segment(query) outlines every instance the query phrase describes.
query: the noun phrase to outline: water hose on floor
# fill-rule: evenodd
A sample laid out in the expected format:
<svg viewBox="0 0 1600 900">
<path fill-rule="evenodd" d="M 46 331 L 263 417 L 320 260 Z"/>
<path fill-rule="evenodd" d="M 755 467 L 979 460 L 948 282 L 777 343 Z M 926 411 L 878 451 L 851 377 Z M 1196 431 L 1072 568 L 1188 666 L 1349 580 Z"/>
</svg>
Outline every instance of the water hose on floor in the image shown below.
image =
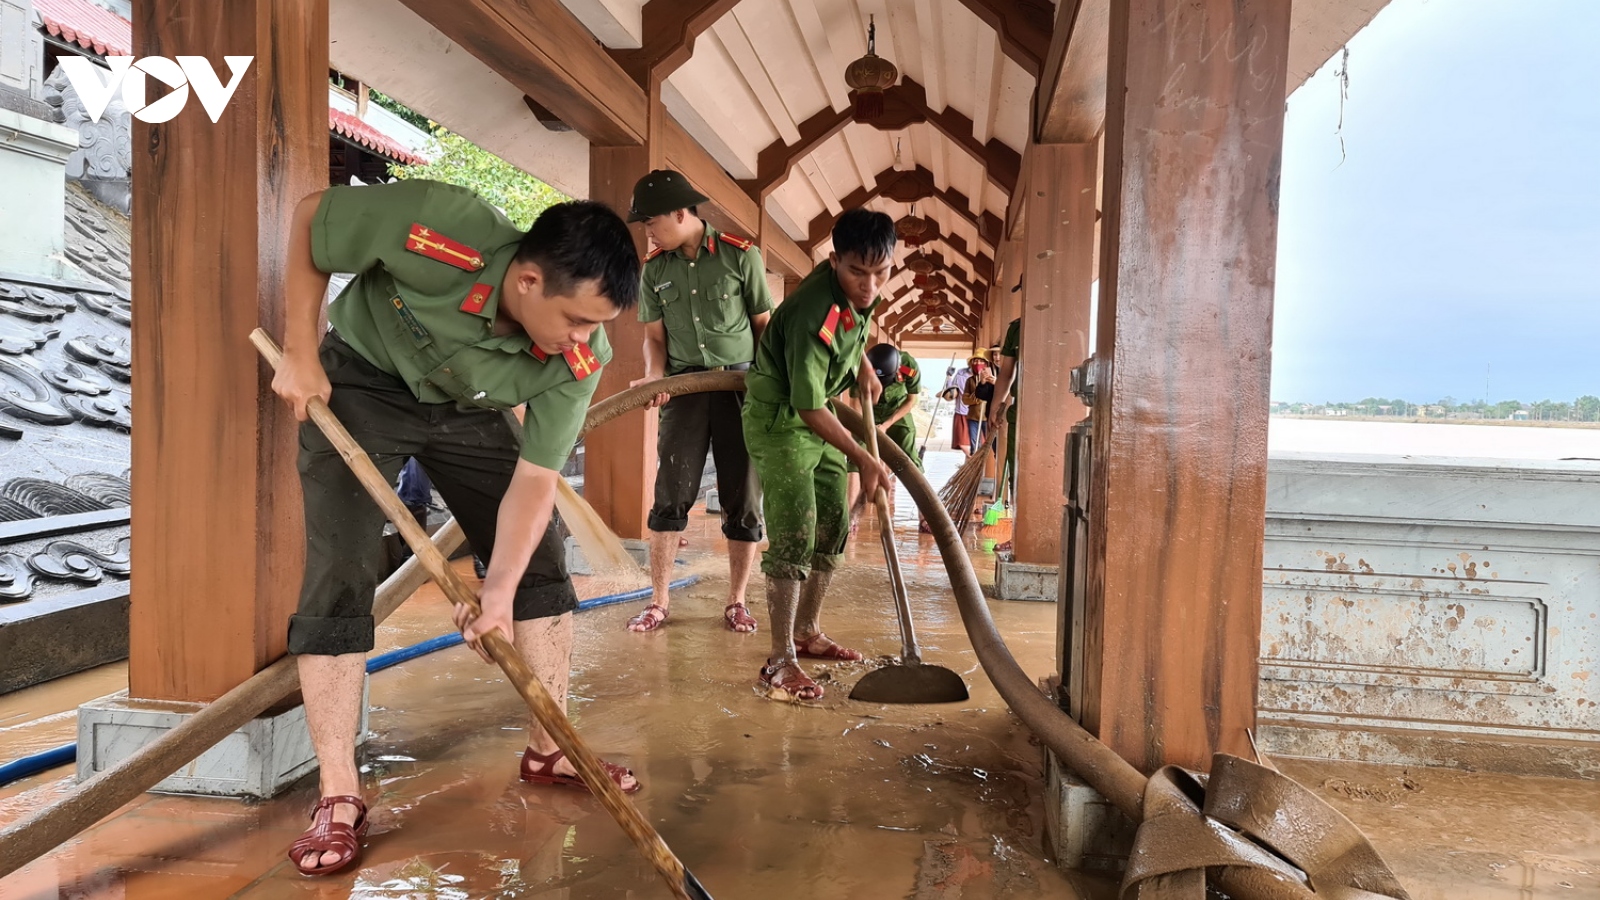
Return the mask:
<svg viewBox="0 0 1600 900">
<path fill-rule="evenodd" d="M 1409 900 L 1407 893 L 1357 827 L 1310 791 L 1272 769 L 1224 754 L 1215 754 L 1209 779 L 1169 765 L 1148 779 L 1083 728 L 1049 699 L 1017 664 L 996 627 L 959 534 L 930 484 L 899 446 L 880 433 L 879 449 L 932 528 L 966 630 L 982 667 L 1006 703 L 1061 761 L 1135 823 L 1140 823 L 1120 896 L 1125 900 L 1205 900 L 1209 886 L 1236 900 Z M 744 390 L 743 372 L 709 372 L 677 376 L 631 388 L 590 407 L 585 432 L 625 412 L 645 406 L 654 395 Z M 864 433 L 861 417 L 848 408 L 834 407 L 839 420 L 858 435 Z"/>
<path fill-rule="evenodd" d="M 72 763 L 76 760 L 77 743 L 70 743 L 0 765 L 0 787 L 57 767 Z M 367 664 L 366 671 L 370 675 L 409 660 L 463 644 L 462 636 L 458 630 L 372 657 Z M 652 595 L 651 587 L 596 597 L 580 602 L 575 609 L 579 612 L 610 605 L 644 599 Z M 699 575 L 691 575 L 671 582 L 668 589 L 676 591 L 699 582 Z"/>
</svg>

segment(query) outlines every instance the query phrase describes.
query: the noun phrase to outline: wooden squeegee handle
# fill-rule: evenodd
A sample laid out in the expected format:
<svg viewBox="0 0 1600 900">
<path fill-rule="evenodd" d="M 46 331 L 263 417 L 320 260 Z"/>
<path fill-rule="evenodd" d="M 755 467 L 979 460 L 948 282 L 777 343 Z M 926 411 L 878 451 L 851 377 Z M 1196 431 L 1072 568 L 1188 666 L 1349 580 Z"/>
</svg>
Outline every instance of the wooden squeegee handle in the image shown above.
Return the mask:
<svg viewBox="0 0 1600 900">
<path fill-rule="evenodd" d="M 491 631 L 481 643 L 527 703 L 533 714 L 570 760 L 592 792 L 679 897 L 694 900 L 699 896 L 686 886 L 693 878 L 660 836 L 625 797 L 512 644 L 500 631 Z M 467 607 L 475 615 L 482 614 L 478 596 L 457 574 L 403 504 L 390 483 L 320 398 L 311 398 L 306 405 L 309 418 L 321 430 L 450 601 Z M 282 351 L 265 331 L 257 327 L 249 337 L 265 360 L 276 370 L 282 361 Z"/>
<path fill-rule="evenodd" d="M 880 536 L 891 586 L 891 591 L 902 639 L 902 658 L 908 666 L 920 664 L 920 653 L 911 616 L 908 597 L 900 567 L 894 540 L 893 529 L 888 500 L 888 486 L 880 486 L 875 493 L 874 499 L 880 526 Z M 857 394 L 861 406 L 866 435 L 866 446 L 869 454 L 876 461 L 881 461 L 878 446 L 878 430 L 874 419 L 875 413 L 866 391 L 861 389 Z"/>
</svg>

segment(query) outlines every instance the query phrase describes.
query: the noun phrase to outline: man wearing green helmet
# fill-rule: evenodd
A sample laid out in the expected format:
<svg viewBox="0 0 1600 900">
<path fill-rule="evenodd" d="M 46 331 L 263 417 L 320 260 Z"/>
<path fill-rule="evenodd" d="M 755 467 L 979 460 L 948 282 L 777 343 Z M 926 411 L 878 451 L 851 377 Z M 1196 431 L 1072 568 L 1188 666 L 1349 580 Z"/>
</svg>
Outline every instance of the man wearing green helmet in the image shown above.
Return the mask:
<svg viewBox="0 0 1600 900">
<path fill-rule="evenodd" d="M 698 372 L 748 369 L 773 307 L 759 249 L 748 239 L 719 231 L 698 216 L 697 205 L 707 200 L 678 171 L 654 170 L 635 185 L 629 220 L 642 223 L 654 247 L 644 263 L 639 318 L 646 326 L 644 353 L 646 373 L 634 386 L 666 376 Z M 742 392 L 718 392 L 654 398 L 650 406 L 661 407 L 655 497 L 649 517 L 652 596 L 649 605 L 628 623 L 629 630 L 645 633 L 659 628 L 669 619 L 669 584 L 679 534 L 687 527 L 689 510 L 697 498 L 708 452 L 714 454 L 723 531 L 729 546 L 730 588 L 724 611 L 725 626 L 738 633 L 754 633 L 759 625 L 746 606 L 746 589 L 763 532 L 760 485 L 750 462 L 741 425 Z"/>
</svg>

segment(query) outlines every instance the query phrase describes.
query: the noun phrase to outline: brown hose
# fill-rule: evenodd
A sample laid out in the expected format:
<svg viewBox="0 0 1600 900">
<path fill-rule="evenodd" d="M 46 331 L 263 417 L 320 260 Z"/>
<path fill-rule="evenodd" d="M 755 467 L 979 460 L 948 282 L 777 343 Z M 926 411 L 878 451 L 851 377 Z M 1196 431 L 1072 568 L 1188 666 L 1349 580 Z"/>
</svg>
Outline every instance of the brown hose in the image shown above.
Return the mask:
<svg viewBox="0 0 1600 900">
<path fill-rule="evenodd" d="M 980 662 L 996 689 L 1024 723 L 1082 779 L 1136 823 L 1141 820 L 1146 779 L 1142 774 L 1080 726 L 1043 694 L 1016 662 L 996 628 L 975 573 L 954 526 L 933 488 L 897 444 L 885 437 L 878 442 L 883 458 L 904 484 L 933 531 L 968 635 Z M 644 407 L 657 393 L 676 395 L 715 391 L 743 391 L 743 372 L 709 372 L 669 377 L 615 394 L 590 408 L 582 433 L 587 433 L 626 412 Z M 846 407 L 834 409 L 841 422 L 857 434 L 864 433 L 860 416 Z"/>
<path fill-rule="evenodd" d="M 1169 765 L 1149 779 L 1094 737 L 1044 695 L 1015 661 L 991 617 L 965 547 L 937 494 L 902 449 L 880 431 L 879 449 L 932 528 L 966 630 L 983 669 L 1014 713 L 1076 774 L 1140 827 L 1119 896 L 1126 900 L 1204 900 L 1212 887 L 1237 900 L 1407 900 L 1406 892 L 1358 829 L 1314 794 L 1274 770 L 1223 754 L 1214 755 L 1210 791 L 1190 773 Z M 644 407 L 654 395 L 743 390 L 744 374 L 737 371 L 674 376 L 623 391 L 589 408 L 584 434 L 627 411 Z M 846 406 L 833 408 L 841 422 L 858 435 L 866 433 L 862 417 Z"/>
</svg>

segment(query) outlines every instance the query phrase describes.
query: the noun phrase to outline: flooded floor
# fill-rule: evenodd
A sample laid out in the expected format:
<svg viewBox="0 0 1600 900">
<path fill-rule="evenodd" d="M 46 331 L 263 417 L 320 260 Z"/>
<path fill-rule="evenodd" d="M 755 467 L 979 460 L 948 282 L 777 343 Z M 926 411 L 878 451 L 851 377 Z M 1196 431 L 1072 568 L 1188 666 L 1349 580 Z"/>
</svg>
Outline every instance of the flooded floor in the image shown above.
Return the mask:
<svg viewBox="0 0 1600 900">
<path fill-rule="evenodd" d="M 848 701 L 849 686 L 874 663 L 812 665 L 829 696 L 801 707 L 766 700 L 753 687 L 768 635 L 738 636 L 721 626 L 726 574 L 714 524 L 697 516 L 680 557 L 703 580 L 675 595 L 671 623 L 654 634 L 632 635 L 623 626 L 642 604 L 630 603 L 579 613 L 573 677 L 573 718 L 587 741 L 606 758 L 631 765 L 645 786 L 633 801 L 718 900 L 777 897 L 1100 900 L 1115 896 L 1115 884 L 1062 873 L 1046 858 L 1041 750 L 984 679 L 962 630 L 930 537 L 918 539 L 901 496 L 899 545 L 926 659 L 961 672 L 973 690 L 969 703 L 936 707 L 875 706 Z M 315 798 L 315 776 L 267 804 L 151 795 L 0 883 L 2 899 L 183 897 L 554 898 L 566 900 L 668 895 L 603 809 L 581 792 L 518 783 L 525 709 L 497 671 L 456 647 L 371 676 L 371 736 L 363 752 L 374 825 L 359 868 L 333 878 L 303 879 L 283 857 Z M 1314 788 L 1365 828 L 1418 900 L 1600 897 L 1600 787 L 1593 782 L 1522 779 L 1280 759 L 1285 771 Z M 899 651 L 882 560 L 868 520 L 835 581 L 823 622 L 832 636 L 874 658 Z M 125 668 L 111 666 L 0 699 L 0 762 L 73 740 L 74 705 L 125 686 Z M 1055 605 L 993 602 L 993 614 L 1023 668 L 1042 677 L 1053 671 Z M 413 643 L 448 630 L 447 606 L 427 587 L 380 630 L 379 650 Z M 0 789 L 0 828 L 71 788 L 65 767 Z M 972 541 L 982 580 L 992 581 L 994 530 Z"/>
</svg>

